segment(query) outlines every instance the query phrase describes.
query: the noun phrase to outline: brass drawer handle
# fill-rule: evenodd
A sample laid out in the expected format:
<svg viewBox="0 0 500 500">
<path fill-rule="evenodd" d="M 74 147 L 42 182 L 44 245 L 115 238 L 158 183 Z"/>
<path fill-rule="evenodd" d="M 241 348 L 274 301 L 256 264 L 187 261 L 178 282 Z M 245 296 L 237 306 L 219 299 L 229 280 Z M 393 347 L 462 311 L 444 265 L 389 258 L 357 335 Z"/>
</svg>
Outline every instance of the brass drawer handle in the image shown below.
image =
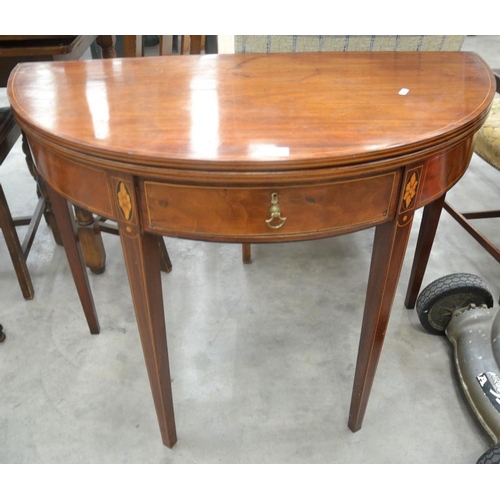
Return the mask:
<svg viewBox="0 0 500 500">
<path fill-rule="evenodd" d="M 270 218 L 266 220 L 267 225 L 272 229 L 278 229 L 282 227 L 286 221 L 286 217 L 281 217 L 280 210 L 278 203 L 278 194 L 274 192 L 271 196 L 271 207 L 269 208 L 269 212 L 271 216 Z"/>
</svg>

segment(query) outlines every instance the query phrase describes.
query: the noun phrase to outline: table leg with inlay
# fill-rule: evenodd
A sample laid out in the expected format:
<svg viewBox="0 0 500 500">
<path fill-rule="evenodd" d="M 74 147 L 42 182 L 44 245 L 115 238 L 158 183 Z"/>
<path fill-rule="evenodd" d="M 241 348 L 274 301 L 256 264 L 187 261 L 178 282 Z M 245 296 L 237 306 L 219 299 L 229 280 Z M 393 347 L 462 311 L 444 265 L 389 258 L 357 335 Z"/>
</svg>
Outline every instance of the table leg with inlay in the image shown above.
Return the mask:
<svg viewBox="0 0 500 500">
<path fill-rule="evenodd" d="M 126 231 L 131 226 L 120 224 L 120 234 L 138 327 L 153 398 L 163 443 L 170 448 L 177 442 L 172 395 L 165 325 L 158 240 L 156 235 L 147 233 L 141 234 L 137 227 L 133 232 Z"/>
<path fill-rule="evenodd" d="M 171 448 L 177 441 L 171 385 L 161 278 L 161 255 L 159 251 L 159 238 L 157 234 L 142 232 L 134 179 L 130 176 L 113 177 L 111 179 L 112 191 L 115 195 L 114 199 L 119 231 L 140 337 L 162 440 L 165 445 Z"/>
<path fill-rule="evenodd" d="M 394 220 L 376 227 L 361 333 L 348 424 L 353 433 L 361 429 L 383 344 L 406 250 L 414 215 L 414 210 L 407 210 L 402 198 L 398 215 Z"/>
</svg>

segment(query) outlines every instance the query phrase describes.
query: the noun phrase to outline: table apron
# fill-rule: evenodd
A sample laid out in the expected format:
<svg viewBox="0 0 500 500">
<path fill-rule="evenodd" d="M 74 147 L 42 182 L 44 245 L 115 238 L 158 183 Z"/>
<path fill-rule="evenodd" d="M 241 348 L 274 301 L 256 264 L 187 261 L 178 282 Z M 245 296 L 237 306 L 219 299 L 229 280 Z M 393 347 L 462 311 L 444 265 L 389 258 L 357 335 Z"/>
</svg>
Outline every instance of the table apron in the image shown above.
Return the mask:
<svg viewBox="0 0 500 500">
<path fill-rule="evenodd" d="M 409 188 L 416 191 L 408 208 L 417 209 L 440 197 L 462 177 L 472 156 L 474 140 L 472 136 L 447 149 L 435 153 L 422 162 L 381 172 L 379 162 L 375 173 L 354 178 L 334 178 L 307 183 L 302 180 L 286 184 L 269 181 L 265 186 L 252 184 L 237 186 L 223 184 L 212 186 L 180 183 L 165 179 L 155 179 L 133 176 L 137 192 L 138 218 L 142 230 L 168 236 L 211 241 L 247 242 L 256 241 L 289 241 L 321 238 L 354 231 L 377 225 L 394 219 Z M 116 190 L 110 178 L 117 176 L 117 172 L 100 166 L 95 157 L 75 158 L 64 154 L 47 143 L 31 138 L 30 143 L 38 170 L 50 185 L 71 202 L 101 216 L 115 220 L 119 217 L 116 201 Z M 416 175 L 408 179 L 404 176 L 412 168 Z"/>
</svg>

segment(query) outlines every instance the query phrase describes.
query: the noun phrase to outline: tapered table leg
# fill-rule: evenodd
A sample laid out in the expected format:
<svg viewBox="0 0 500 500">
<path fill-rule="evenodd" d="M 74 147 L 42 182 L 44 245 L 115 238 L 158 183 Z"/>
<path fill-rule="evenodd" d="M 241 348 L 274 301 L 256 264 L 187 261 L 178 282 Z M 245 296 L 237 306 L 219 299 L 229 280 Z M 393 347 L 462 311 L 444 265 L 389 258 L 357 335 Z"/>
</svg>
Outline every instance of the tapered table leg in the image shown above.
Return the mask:
<svg viewBox="0 0 500 500">
<path fill-rule="evenodd" d="M 348 425 L 353 432 L 357 431 L 361 428 L 381 351 L 398 282 L 413 219 L 412 215 L 408 214 L 393 221 L 377 226 L 376 230 L 363 320 L 350 411 Z"/>
<path fill-rule="evenodd" d="M 154 402 L 163 443 L 170 448 L 177 442 L 171 387 L 165 324 L 160 267 L 160 258 L 158 250 L 158 236 L 151 234 L 142 234 L 138 231 L 132 230 L 130 225 L 119 223 L 122 244 L 139 331 Z"/>
<path fill-rule="evenodd" d="M 247 243 L 243 243 L 245 244 L 242 244 L 242 259 L 243 263 L 248 264 L 252 263 L 251 250 L 251 244 Z"/>
<path fill-rule="evenodd" d="M 46 186 L 52 205 L 59 232 L 77 290 L 91 333 L 95 334 L 99 333 L 100 328 L 91 291 L 85 264 L 80 247 L 77 240 L 74 220 L 71 214 L 67 201 L 47 184 Z"/>
<path fill-rule="evenodd" d="M 437 229 L 445 199 L 445 195 L 439 198 L 424 208 L 415 254 L 405 301 L 406 308 L 410 309 L 414 308 L 423 279 L 428 262 L 433 243 Z"/>
</svg>

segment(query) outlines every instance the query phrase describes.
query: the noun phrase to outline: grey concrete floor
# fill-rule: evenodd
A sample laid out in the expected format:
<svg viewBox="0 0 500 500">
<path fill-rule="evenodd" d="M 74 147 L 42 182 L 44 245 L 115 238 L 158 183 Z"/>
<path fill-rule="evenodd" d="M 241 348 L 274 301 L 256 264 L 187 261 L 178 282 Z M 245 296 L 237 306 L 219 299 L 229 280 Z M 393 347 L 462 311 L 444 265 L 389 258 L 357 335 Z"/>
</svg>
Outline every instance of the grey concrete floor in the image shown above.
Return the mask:
<svg viewBox="0 0 500 500">
<path fill-rule="evenodd" d="M 106 273 L 90 276 L 101 324 L 101 335 L 90 336 L 62 248 L 56 246 L 44 221 L 41 225 L 28 261 L 36 293 L 33 301 L 23 299 L 2 237 L 0 241 L 0 318 L 8 337 L 0 346 L 0 463 L 430 463 L 473 463 L 491 445 L 488 437 L 471 414 L 455 376 L 451 346 L 446 338 L 424 334 L 415 312 L 406 310 L 403 304 L 421 213 L 415 220 L 386 339 L 363 428 L 354 434 L 346 428 L 373 235 L 373 229 L 320 241 L 253 246 L 254 263 L 242 265 L 240 246 L 166 239 L 174 267 L 172 273 L 162 276 L 178 440 L 171 451 L 161 444 L 118 237 L 104 234 L 107 257 Z M 500 266 L 445 213 L 442 218 L 423 285 L 448 273 L 469 272 L 485 277 L 496 299 L 500 290 Z M 494 207 L 500 195 L 499 173 L 475 156 L 466 175 L 449 194 L 448 200 L 467 209 Z M 25 165 L 19 146 L 0 169 L 0 178 L 14 215 L 28 214 L 36 202 L 35 187 Z M 500 66 L 500 36 L 469 36 L 463 49 L 478 52 L 491 66 Z M 497 222 L 479 222 L 480 226 L 500 244 Z"/>
</svg>

